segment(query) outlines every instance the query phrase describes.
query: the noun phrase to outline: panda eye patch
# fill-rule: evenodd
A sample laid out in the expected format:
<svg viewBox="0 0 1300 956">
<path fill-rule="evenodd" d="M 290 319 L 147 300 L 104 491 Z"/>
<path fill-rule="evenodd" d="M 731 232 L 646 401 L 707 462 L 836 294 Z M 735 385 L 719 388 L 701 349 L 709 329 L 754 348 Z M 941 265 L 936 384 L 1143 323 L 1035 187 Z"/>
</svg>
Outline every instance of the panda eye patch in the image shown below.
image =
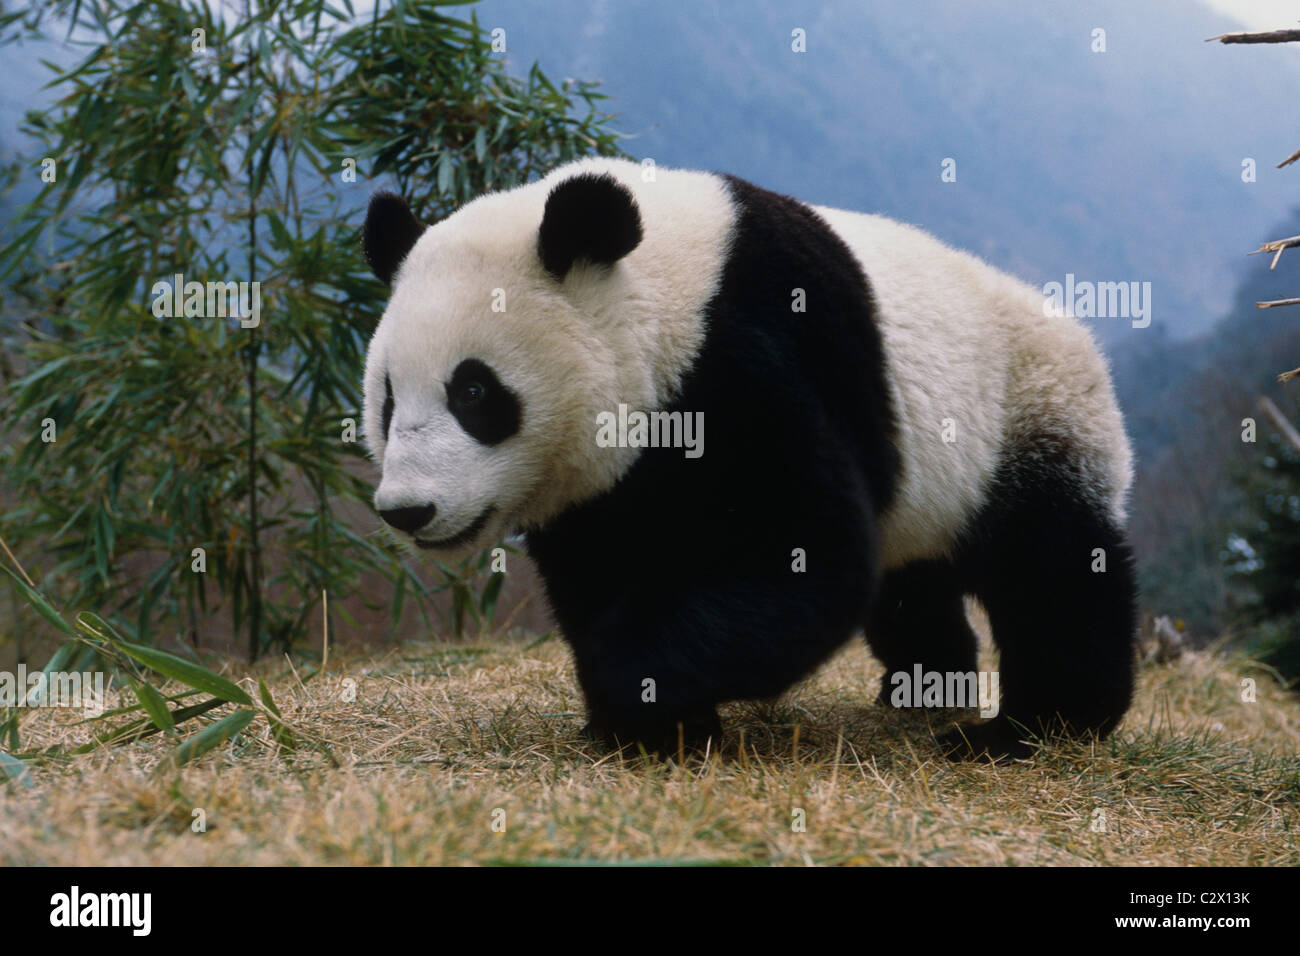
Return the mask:
<svg viewBox="0 0 1300 956">
<path fill-rule="evenodd" d="M 522 405 L 517 395 L 502 383 L 490 366 L 478 359 L 466 359 L 458 364 L 446 386 L 449 409 L 461 426 L 471 437 L 485 445 L 498 444 L 518 432 L 522 419 Z"/>
</svg>

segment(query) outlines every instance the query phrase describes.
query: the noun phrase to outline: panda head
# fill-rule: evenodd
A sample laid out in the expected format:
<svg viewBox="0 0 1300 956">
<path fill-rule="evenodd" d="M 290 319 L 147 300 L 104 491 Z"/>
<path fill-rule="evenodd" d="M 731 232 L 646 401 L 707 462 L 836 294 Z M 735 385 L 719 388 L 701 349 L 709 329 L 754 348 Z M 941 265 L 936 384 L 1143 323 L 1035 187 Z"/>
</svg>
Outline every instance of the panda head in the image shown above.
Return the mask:
<svg viewBox="0 0 1300 956">
<path fill-rule="evenodd" d="M 364 255 L 375 274 L 392 288 L 390 300 L 369 347 L 365 377 L 364 427 L 368 447 L 383 471 L 374 499 L 377 511 L 399 538 L 444 558 L 472 552 L 514 531 L 539 526 L 571 504 L 611 487 L 629 464 L 625 450 L 595 448 L 596 414 L 626 400 L 654 401 L 655 387 L 639 357 L 635 286 L 621 261 L 642 242 L 642 222 L 632 191 L 610 175 L 588 172 L 482 197 L 434 226 L 421 225 L 399 197 L 383 191 L 372 198 L 363 230 Z"/>
</svg>

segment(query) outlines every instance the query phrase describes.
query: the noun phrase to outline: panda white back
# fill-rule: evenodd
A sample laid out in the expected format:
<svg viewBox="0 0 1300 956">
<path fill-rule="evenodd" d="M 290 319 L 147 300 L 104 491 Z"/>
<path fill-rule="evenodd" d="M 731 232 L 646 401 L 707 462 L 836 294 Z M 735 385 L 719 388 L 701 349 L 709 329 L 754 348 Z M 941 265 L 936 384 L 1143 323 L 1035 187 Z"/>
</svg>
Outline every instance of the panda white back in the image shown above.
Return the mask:
<svg viewBox="0 0 1300 956">
<path fill-rule="evenodd" d="M 880 216 L 816 206 L 815 211 L 833 228 L 859 260 L 874 296 L 901 436 L 902 467 L 896 500 L 883 519 L 881 553 L 886 569 L 919 559 L 947 556 L 984 502 L 1003 455 L 1029 453 L 1032 437 L 1047 427 L 1070 444 L 1091 475 L 1087 490 L 1122 526 L 1131 478 L 1131 455 L 1105 363 L 1087 329 L 1074 318 L 1044 315 L 1042 295 L 1021 281 L 915 227 Z"/>
</svg>

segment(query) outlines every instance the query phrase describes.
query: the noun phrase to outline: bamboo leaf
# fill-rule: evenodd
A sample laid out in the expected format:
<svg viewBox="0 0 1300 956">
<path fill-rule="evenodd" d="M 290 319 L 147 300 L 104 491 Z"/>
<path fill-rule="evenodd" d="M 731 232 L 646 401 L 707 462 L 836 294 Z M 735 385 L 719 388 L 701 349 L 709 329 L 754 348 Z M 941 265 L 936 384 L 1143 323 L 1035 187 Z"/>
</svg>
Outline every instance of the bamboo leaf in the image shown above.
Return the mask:
<svg viewBox="0 0 1300 956">
<path fill-rule="evenodd" d="M 129 684 L 143 708 L 158 729 L 168 732 L 172 731 L 174 727 L 174 721 L 171 712 L 161 694 L 150 684 L 146 681 L 129 680 Z"/>
<path fill-rule="evenodd" d="M 0 751 L 0 773 L 8 779 L 25 787 L 30 788 L 35 786 L 31 778 L 29 767 L 25 762 L 4 751 Z"/>
<path fill-rule="evenodd" d="M 420 212 L 439 219 L 476 193 L 518 184 L 562 159 L 590 152 L 618 153 L 616 132 L 593 107 L 598 95 L 589 83 L 554 85 L 537 70 L 515 77 L 475 19 L 457 20 L 429 3 L 377 4 L 357 21 L 351 0 L 251 5 L 246 17 L 213 20 L 195 6 L 209 34 L 209 56 L 193 57 L 171 5 L 70 2 L 80 62 L 50 68 L 58 101 L 24 121 L 42 156 L 60 157 L 59 182 L 44 184 L 16 214 L 0 245 L 7 311 L 44 318 L 16 339 L 21 377 L 9 392 L 4 421 L 59 423 L 57 446 L 25 430 L 4 470 L 14 487 L 7 519 L 20 547 L 53 553 L 61 590 L 19 589 L 62 638 L 121 639 L 97 624 L 88 631 L 54 608 L 109 608 L 136 627 L 129 643 L 148 646 L 161 624 L 202 634 L 215 605 L 228 608 L 251 649 L 302 639 L 308 618 L 298 610 L 323 588 L 347 594 L 370 575 L 405 584 L 391 602 L 430 621 L 437 591 L 418 586 L 384 543 L 351 535 L 342 516 L 374 491 L 353 472 L 363 455 L 355 444 L 323 439 L 325 414 L 358 408 L 365 344 L 387 301 L 357 255 L 357 190 L 336 176 L 342 157 L 364 163 L 368 176 L 391 175 L 400 189 L 424 194 Z M 149 304 L 175 303 L 150 284 L 183 272 L 189 277 L 264 282 L 263 314 L 276 320 L 253 336 L 227 322 L 153 316 Z M 301 535 L 281 532 L 300 475 L 323 505 Z M 458 597 L 457 626 L 498 605 L 499 587 L 476 577 Z M 207 549 L 208 573 L 190 578 L 182 555 L 198 544 Z M 408 82 L 415 69 L 429 74 L 425 83 Z"/>
<path fill-rule="evenodd" d="M 250 706 L 254 701 L 238 685 L 208 669 L 164 651 L 123 640 L 104 620 L 88 612 L 83 612 L 78 619 L 79 623 L 86 619 L 103 627 L 102 636 L 123 653 L 164 676 L 223 700 Z M 97 633 L 93 629 L 87 628 L 91 634 Z"/>
<path fill-rule="evenodd" d="M 271 695 L 264 681 L 259 677 L 258 681 L 260 698 L 269 712 L 268 719 L 273 735 L 279 745 L 289 751 L 294 751 L 298 748 L 295 739 L 283 721 L 282 716 Z"/>
<path fill-rule="evenodd" d="M 505 573 L 492 573 L 489 578 L 481 593 L 480 608 L 484 616 L 490 621 L 493 615 L 505 577 Z"/>
<path fill-rule="evenodd" d="M 136 742 L 161 732 L 153 723 L 151 719 L 143 718 L 114 729 L 70 751 L 65 751 L 69 755 L 78 755 L 88 753 L 102 746 L 119 746 Z M 174 711 L 172 715 L 175 725 L 179 725 L 220 706 L 224 706 L 227 702 L 216 698 L 210 698 L 204 702 Z"/>
<path fill-rule="evenodd" d="M 197 734 L 183 742 L 172 755 L 171 765 L 175 767 L 181 766 L 221 745 L 244 729 L 256 715 L 256 710 L 240 709 L 232 714 L 213 723 Z"/>
<path fill-rule="evenodd" d="M 68 726 L 77 726 L 87 723 L 97 722 L 130 713 L 134 713 L 144 709 L 140 703 L 122 706 L 95 716 L 73 722 Z M 189 689 L 174 695 L 168 695 L 161 698 L 167 702 L 176 702 L 203 692 L 193 689 Z M 223 700 L 217 703 L 225 703 Z"/>
<path fill-rule="evenodd" d="M 44 617 L 59 630 L 69 636 L 74 638 L 78 636 L 76 631 L 45 599 L 40 593 L 30 586 L 15 572 L 6 565 L 0 563 L 0 569 L 10 576 L 24 598 L 29 603 Z"/>
<path fill-rule="evenodd" d="M 68 664 L 82 647 L 78 641 L 71 641 L 62 645 L 50 659 L 42 670 L 43 679 L 40 686 L 35 690 L 28 694 L 26 701 L 29 705 L 37 703 L 42 699 L 45 688 L 49 688 L 51 675 L 71 669 Z"/>
</svg>

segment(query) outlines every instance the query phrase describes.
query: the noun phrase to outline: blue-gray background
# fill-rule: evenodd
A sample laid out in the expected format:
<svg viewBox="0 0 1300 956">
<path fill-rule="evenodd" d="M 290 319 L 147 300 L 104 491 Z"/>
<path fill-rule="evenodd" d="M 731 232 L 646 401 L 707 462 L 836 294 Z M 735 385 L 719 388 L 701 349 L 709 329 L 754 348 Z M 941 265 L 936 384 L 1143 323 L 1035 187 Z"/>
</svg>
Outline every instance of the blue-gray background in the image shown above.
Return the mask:
<svg viewBox="0 0 1300 956">
<path fill-rule="evenodd" d="M 711 3 L 670 0 L 488 0 L 448 11 L 505 30 L 508 68 L 521 75 L 536 61 L 551 78 L 601 79 L 630 153 L 665 165 L 724 170 L 815 203 L 876 212 L 913 222 L 1039 286 L 1072 273 L 1081 280 L 1150 282 L 1152 327 L 1134 330 L 1125 319 L 1096 319 L 1095 329 L 1109 353 L 1139 463 L 1132 522 L 1151 606 L 1215 625 L 1227 612 L 1221 553 L 1229 528 L 1248 530 L 1232 475 L 1244 455 L 1239 430 L 1259 394 L 1279 394 L 1273 375 L 1300 363 L 1300 310 L 1255 310 L 1254 301 L 1300 295 L 1300 251 L 1291 251 L 1272 272 L 1265 256 L 1246 257 L 1262 241 L 1300 234 L 1300 163 L 1279 171 L 1274 165 L 1300 147 L 1295 94 L 1300 85 L 1300 46 L 1223 45 L 1206 38 L 1244 27 L 1221 12 L 1228 0 L 1038 0 L 920 0 Z M 69 65 L 77 54 L 52 42 L 5 48 L 0 104 L 0 157 L 25 149 L 16 128 L 22 111 L 50 102 L 41 57 Z M 0 202 L 0 223 L 38 184 L 34 176 Z M 957 182 L 941 182 L 941 162 L 956 161 Z M 793 29 L 806 32 L 806 53 L 791 51 Z M 1242 182 L 1242 162 L 1255 160 L 1257 182 Z M 1105 30 L 1106 52 L 1093 52 L 1093 30 Z M 1273 27 L 1293 26 L 1277 3 Z M 1244 12 L 1271 0 L 1240 0 Z"/>
</svg>

